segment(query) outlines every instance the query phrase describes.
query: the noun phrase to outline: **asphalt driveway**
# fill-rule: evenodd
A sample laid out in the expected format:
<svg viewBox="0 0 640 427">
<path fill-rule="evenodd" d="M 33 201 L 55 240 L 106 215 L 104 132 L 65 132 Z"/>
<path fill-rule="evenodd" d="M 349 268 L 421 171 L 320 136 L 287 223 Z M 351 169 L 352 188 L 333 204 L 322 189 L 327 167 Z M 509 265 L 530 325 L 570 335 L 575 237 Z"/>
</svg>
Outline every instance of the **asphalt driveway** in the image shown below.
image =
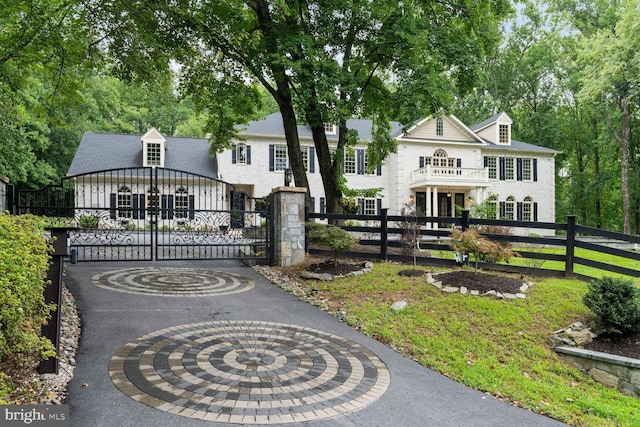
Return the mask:
<svg viewBox="0 0 640 427">
<path fill-rule="evenodd" d="M 375 426 L 559 426 L 564 424 L 499 401 L 488 395 L 463 386 L 402 356 L 275 286 L 252 269 L 234 261 L 185 262 L 108 262 L 67 265 L 65 279 L 77 302 L 83 329 L 74 377 L 70 384 L 69 396 L 71 427 L 213 426 L 246 425 Z"/>
</svg>

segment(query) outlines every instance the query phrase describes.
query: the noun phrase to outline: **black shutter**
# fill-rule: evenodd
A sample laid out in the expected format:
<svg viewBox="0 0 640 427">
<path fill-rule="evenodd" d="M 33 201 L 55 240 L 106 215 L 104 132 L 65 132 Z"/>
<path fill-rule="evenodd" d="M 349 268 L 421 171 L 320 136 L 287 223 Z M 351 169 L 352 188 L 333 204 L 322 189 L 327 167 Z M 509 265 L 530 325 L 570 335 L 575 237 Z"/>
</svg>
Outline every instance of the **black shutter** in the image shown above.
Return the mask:
<svg viewBox="0 0 640 427">
<path fill-rule="evenodd" d="M 236 164 L 237 162 L 237 148 L 236 144 L 233 144 L 232 147 L 232 164 Z"/>
<path fill-rule="evenodd" d="M 251 163 L 251 147 L 252 146 L 248 145 L 246 147 L 246 164 L 250 165 Z"/>
<path fill-rule="evenodd" d="M 309 168 L 309 172 L 311 173 L 315 173 L 315 148 L 313 147 L 309 147 L 308 158 Z"/>
<path fill-rule="evenodd" d="M 137 194 L 133 194 L 132 197 L 132 218 L 134 219 L 138 219 L 139 215 L 138 214 L 138 196 Z"/>
<path fill-rule="evenodd" d="M 117 201 L 117 194 L 115 193 L 110 193 L 110 219 L 116 219 L 117 213 L 116 215 Z"/>
<path fill-rule="evenodd" d="M 362 215 L 364 214 L 364 199 L 360 198 L 358 198 L 357 201 L 359 208 L 359 214 Z"/>
<path fill-rule="evenodd" d="M 273 144 L 270 144 L 269 147 L 269 171 L 274 171 L 275 169 L 275 148 Z"/>
<path fill-rule="evenodd" d="M 523 163 L 523 159 L 521 158 L 517 158 L 517 167 L 516 171 L 517 177 L 517 181 L 522 181 Z"/>
<path fill-rule="evenodd" d="M 537 171 L 537 159 L 533 159 L 533 181 L 537 181 L 538 180 Z"/>
<path fill-rule="evenodd" d="M 161 198 L 161 219 L 167 219 L 167 208 L 168 202 L 167 195 L 162 195 Z"/>
<path fill-rule="evenodd" d="M 504 202 L 500 202 L 499 205 L 499 219 L 503 219 L 506 215 L 506 203 Z"/>
<path fill-rule="evenodd" d="M 377 200 L 376 198 L 376 205 L 377 209 L 376 210 L 376 214 L 379 215 L 381 214 L 382 206 L 382 199 L 378 198 Z"/>
<path fill-rule="evenodd" d="M 146 211 L 145 207 L 145 203 L 146 197 L 145 199 L 145 194 L 140 194 L 139 197 L 139 219 L 145 219 L 145 211 Z"/>
<path fill-rule="evenodd" d="M 520 221 L 523 219 L 523 203 L 521 202 L 517 202 L 517 214 L 516 218 L 519 222 Z"/>
<path fill-rule="evenodd" d="M 195 218 L 195 199 L 194 195 L 190 195 L 189 194 L 188 199 L 189 219 L 192 220 Z"/>
<path fill-rule="evenodd" d="M 357 174 L 360 175 L 364 175 L 365 173 L 365 154 L 364 150 L 358 149 L 357 151 L 356 149 L 357 165 Z"/>
<path fill-rule="evenodd" d="M 173 213 L 173 195 L 162 195 L 161 198 L 161 219 L 172 219 L 174 214 Z"/>
<path fill-rule="evenodd" d="M 536 222 L 538 221 L 538 204 L 539 203 L 535 202 L 533 204 L 533 221 Z"/>
<path fill-rule="evenodd" d="M 420 156 L 419 159 L 419 168 L 424 168 L 425 164 L 425 160 L 424 156 Z"/>
<path fill-rule="evenodd" d="M 380 165 L 378 165 L 376 169 L 376 174 L 379 176 L 383 175 L 382 174 L 382 166 Z"/>
<path fill-rule="evenodd" d="M 499 179 L 501 180 L 505 180 L 505 167 L 506 169 L 505 163 L 505 159 L 504 157 L 500 157 L 499 160 Z"/>
<path fill-rule="evenodd" d="M 485 168 L 488 167 L 488 156 L 484 156 L 484 166 Z"/>
<path fill-rule="evenodd" d="M 323 214 L 325 213 L 325 199 L 324 197 L 320 197 L 320 213 Z"/>
<path fill-rule="evenodd" d="M 310 212 L 315 213 L 315 197 L 311 197 L 310 199 L 311 201 Z"/>
<path fill-rule="evenodd" d="M 457 160 L 456 158 L 456 166 L 457 168 L 461 168 L 462 166 L 462 159 L 458 158 Z"/>
</svg>

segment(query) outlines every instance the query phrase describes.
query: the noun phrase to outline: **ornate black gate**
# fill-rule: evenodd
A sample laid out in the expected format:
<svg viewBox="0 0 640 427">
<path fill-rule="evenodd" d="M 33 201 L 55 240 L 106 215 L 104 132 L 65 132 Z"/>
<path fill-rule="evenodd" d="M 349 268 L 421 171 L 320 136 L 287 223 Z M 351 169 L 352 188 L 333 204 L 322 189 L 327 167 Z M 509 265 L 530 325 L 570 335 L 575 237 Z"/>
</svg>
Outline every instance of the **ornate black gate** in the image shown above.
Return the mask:
<svg viewBox="0 0 640 427">
<path fill-rule="evenodd" d="M 52 227 L 71 227 L 70 238 L 71 251 L 78 261 L 221 259 L 240 259 L 269 260 L 268 203 L 263 199 L 256 199 L 244 192 L 236 191 L 233 185 L 214 178 L 165 168 L 127 168 L 101 171 L 63 178 L 59 185 L 51 185 L 39 190 L 20 190 L 15 193 L 14 212 L 20 214 L 30 213 L 47 216 Z"/>
</svg>

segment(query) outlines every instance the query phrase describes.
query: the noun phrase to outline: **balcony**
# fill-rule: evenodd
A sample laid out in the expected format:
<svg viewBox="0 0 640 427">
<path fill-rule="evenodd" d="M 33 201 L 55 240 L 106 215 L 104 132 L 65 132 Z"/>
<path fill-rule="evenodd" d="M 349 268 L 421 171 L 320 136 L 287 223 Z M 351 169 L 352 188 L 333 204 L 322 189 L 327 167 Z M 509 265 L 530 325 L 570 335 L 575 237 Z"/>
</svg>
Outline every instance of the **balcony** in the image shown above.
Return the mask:
<svg viewBox="0 0 640 427">
<path fill-rule="evenodd" d="M 452 186 L 470 186 L 474 187 L 481 186 L 489 186 L 488 168 L 468 168 L 446 167 L 436 167 L 429 165 L 426 167 L 412 171 L 411 188 L 419 187 L 424 185 L 435 186 L 445 185 Z"/>
</svg>

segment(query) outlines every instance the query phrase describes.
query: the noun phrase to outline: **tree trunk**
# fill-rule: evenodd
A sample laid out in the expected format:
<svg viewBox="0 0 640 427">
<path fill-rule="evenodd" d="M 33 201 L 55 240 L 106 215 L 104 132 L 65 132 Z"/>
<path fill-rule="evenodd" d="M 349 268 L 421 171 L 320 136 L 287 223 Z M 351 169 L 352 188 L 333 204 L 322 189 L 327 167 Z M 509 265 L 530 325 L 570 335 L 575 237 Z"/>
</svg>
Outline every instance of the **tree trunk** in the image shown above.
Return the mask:
<svg viewBox="0 0 640 427">
<path fill-rule="evenodd" d="M 630 152 L 629 148 L 630 130 L 630 116 L 628 102 L 628 98 L 623 98 L 620 103 L 622 116 L 621 117 L 621 188 L 623 211 L 623 217 L 624 223 L 623 230 L 625 234 L 631 234 L 631 211 L 629 187 L 629 162 Z"/>
</svg>

